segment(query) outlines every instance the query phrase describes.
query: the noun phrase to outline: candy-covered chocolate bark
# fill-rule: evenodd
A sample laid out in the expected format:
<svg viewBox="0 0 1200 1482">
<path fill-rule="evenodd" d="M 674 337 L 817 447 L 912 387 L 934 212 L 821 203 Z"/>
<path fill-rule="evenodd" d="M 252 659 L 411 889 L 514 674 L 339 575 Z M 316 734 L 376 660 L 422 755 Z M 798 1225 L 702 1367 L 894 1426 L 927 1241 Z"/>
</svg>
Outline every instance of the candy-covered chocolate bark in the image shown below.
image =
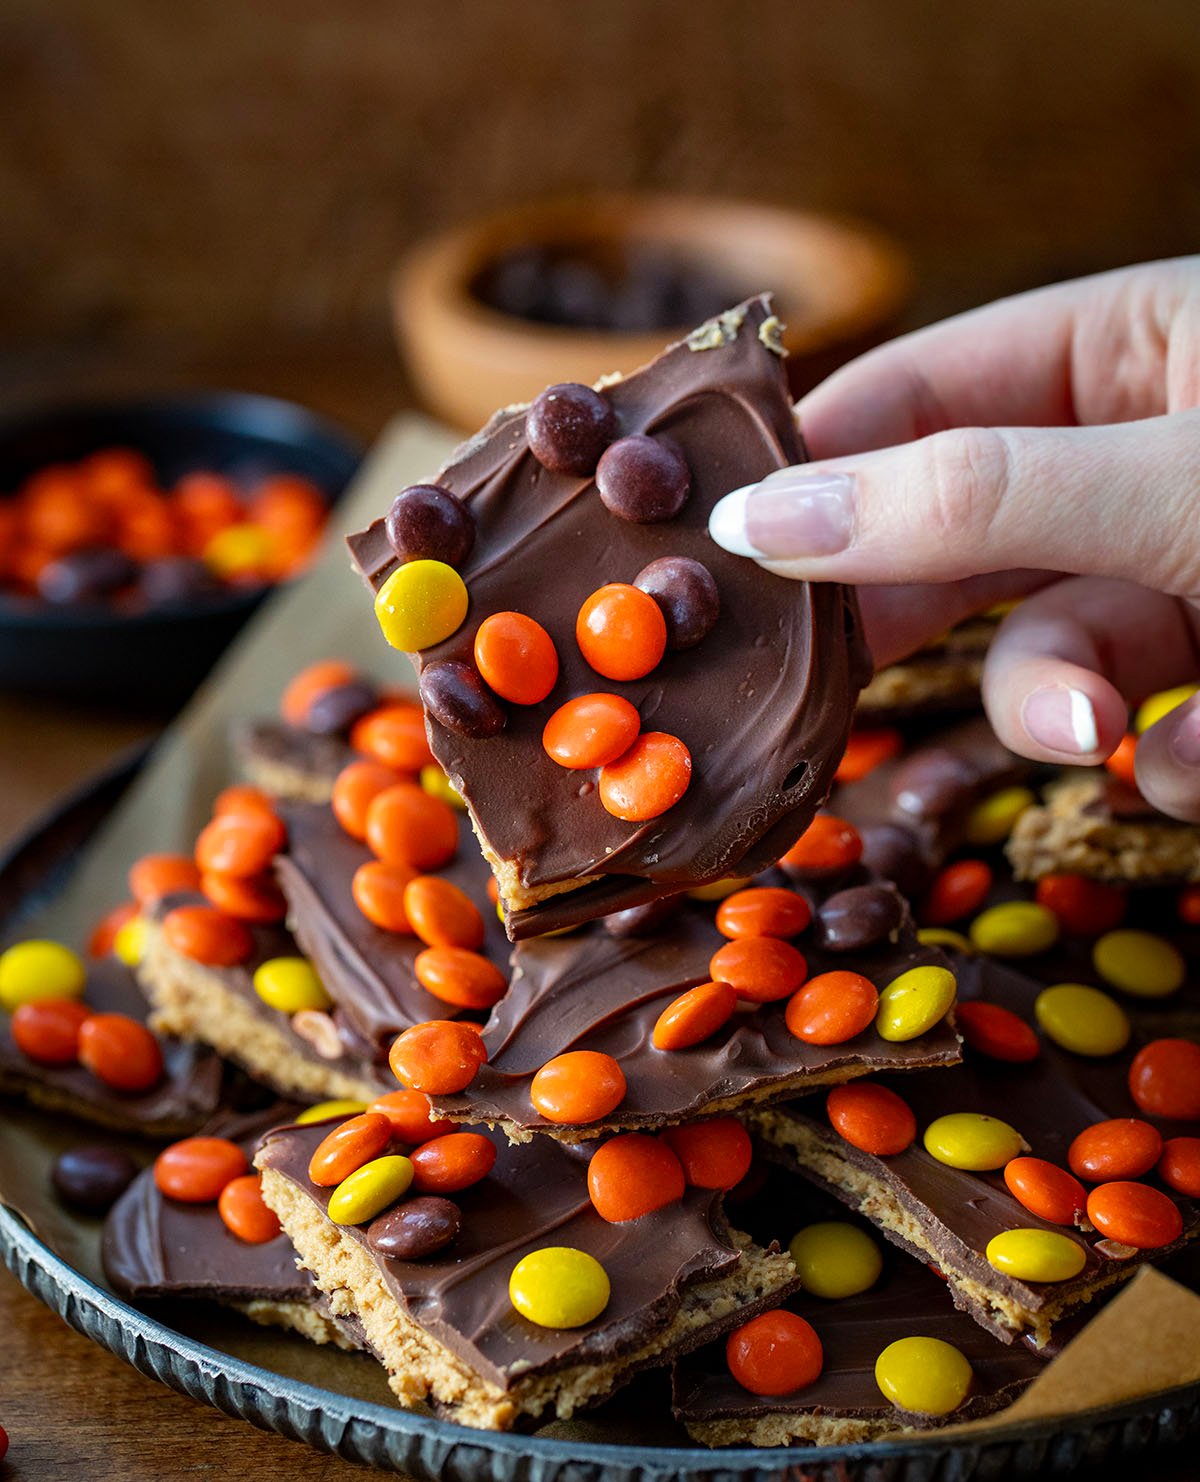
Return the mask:
<svg viewBox="0 0 1200 1482">
<path fill-rule="evenodd" d="M 723 876 L 755 874 L 775 861 L 805 827 L 826 794 L 867 664 L 851 596 L 842 587 L 784 582 L 717 548 L 707 535 L 707 515 L 720 496 L 801 458 L 768 304 L 760 298 L 714 320 L 642 371 L 594 391 L 578 386 L 552 387 L 530 407 L 501 412 L 429 485 L 403 491 L 388 514 L 349 542 L 390 642 L 416 654 L 433 753 L 464 797 L 500 886 L 514 938 L 585 920 Z"/>
<path fill-rule="evenodd" d="M 986 653 L 997 626 L 995 618 L 984 615 L 961 622 L 935 643 L 929 644 L 907 658 L 877 671 L 858 697 L 858 714 L 870 721 L 901 720 L 932 713 L 974 710 L 980 705 L 980 683 Z"/>
</svg>

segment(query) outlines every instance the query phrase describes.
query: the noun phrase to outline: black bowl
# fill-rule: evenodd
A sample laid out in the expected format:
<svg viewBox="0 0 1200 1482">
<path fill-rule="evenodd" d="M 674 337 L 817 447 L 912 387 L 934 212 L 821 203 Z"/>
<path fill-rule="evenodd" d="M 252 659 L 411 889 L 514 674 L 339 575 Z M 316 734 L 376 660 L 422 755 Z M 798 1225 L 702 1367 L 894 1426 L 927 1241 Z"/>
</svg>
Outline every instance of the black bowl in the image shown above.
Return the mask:
<svg viewBox="0 0 1200 1482">
<path fill-rule="evenodd" d="M 350 435 L 295 404 L 242 393 L 203 393 L 107 404 L 81 404 L 0 418 L 0 490 L 12 491 L 45 464 L 76 461 L 106 446 L 132 447 L 149 458 L 161 483 L 168 486 L 189 471 L 202 468 L 249 482 L 268 473 L 293 473 L 310 479 L 332 504 L 357 470 L 363 451 Z M 179 608 L 136 612 L 96 605 L 58 608 L 30 599 L 0 594 L 0 689 L 116 705 L 152 714 L 176 709 L 192 692 L 270 588 L 230 592 Z"/>
</svg>

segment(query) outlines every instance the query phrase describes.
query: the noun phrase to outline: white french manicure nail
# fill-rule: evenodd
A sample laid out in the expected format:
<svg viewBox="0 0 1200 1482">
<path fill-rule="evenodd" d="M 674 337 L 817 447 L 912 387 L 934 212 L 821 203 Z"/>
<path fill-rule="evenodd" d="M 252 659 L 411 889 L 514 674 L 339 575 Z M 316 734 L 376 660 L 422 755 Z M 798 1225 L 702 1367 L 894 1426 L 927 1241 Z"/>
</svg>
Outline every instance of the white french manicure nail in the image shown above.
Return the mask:
<svg viewBox="0 0 1200 1482">
<path fill-rule="evenodd" d="M 746 507 L 749 496 L 759 485 L 748 485 L 731 492 L 719 500 L 711 512 L 708 527 L 710 536 L 717 544 L 730 553 L 754 559 L 760 558 L 764 554 L 750 542 L 746 533 Z"/>
<path fill-rule="evenodd" d="M 1021 710 L 1021 719 L 1028 734 L 1039 745 L 1066 755 L 1087 755 L 1097 750 L 1099 744 L 1097 723 L 1094 708 L 1088 695 L 1081 690 L 1063 685 L 1053 685 L 1037 689 L 1027 696 Z"/>
</svg>

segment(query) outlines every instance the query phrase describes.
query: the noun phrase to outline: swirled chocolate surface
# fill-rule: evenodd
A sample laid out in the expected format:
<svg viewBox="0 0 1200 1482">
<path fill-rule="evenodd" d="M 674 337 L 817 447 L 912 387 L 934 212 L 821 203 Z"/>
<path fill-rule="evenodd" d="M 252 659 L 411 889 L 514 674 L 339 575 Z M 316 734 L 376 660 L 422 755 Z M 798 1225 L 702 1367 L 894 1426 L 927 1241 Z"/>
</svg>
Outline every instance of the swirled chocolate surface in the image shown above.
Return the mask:
<svg viewBox="0 0 1200 1482">
<path fill-rule="evenodd" d="M 416 655 L 419 668 L 445 659 L 471 662 L 475 632 L 486 616 L 509 609 L 530 615 L 546 628 L 559 651 L 559 682 L 540 706 L 509 705 L 506 730 L 485 740 L 466 739 L 426 716 L 433 752 L 465 799 L 488 849 L 513 864 L 528 891 L 599 875 L 599 881 L 512 914 L 508 928 L 514 939 L 582 921 L 719 876 L 755 874 L 775 862 L 801 833 L 826 795 L 846 738 L 857 692 L 871 672 L 852 594 L 839 585 L 788 582 L 718 548 L 706 533 L 709 512 L 722 495 L 802 459 L 781 360 L 766 344 L 770 304 L 760 297 L 723 317 L 700 349 L 681 341 L 644 369 L 604 389 L 624 436 L 641 432 L 669 437 L 682 450 L 691 471 L 691 493 L 677 517 L 649 525 L 616 518 L 604 507 L 592 479 L 548 472 L 528 450 L 524 408 L 499 413 L 438 475 L 438 482 L 465 500 L 476 519 L 477 539 L 462 573 L 471 598 L 467 620 L 453 637 Z M 601 807 L 592 774 L 566 771 L 547 756 L 540 741 L 546 719 L 566 698 L 599 690 L 621 694 L 638 708 L 644 727 L 680 736 L 694 758 L 691 785 L 677 805 L 649 823 L 623 823 Z M 631 583 L 649 561 L 680 556 L 701 561 L 716 579 L 722 608 L 716 626 L 696 648 L 668 654 L 646 678 L 626 683 L 602 679 L 585 663 L 574 638 L 576 615 L 587 596 L 609 582 Z M 348 543 L 367 584 L 377 590 L 398 565 L 381 517 Z"/>
</svg>

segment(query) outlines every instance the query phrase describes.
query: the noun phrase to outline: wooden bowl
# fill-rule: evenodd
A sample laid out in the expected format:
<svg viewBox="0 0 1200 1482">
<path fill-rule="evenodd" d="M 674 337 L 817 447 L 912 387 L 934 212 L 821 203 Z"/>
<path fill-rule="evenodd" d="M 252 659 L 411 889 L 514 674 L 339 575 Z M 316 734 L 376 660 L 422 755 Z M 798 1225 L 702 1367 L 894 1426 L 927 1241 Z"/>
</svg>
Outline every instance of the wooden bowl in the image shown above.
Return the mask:
<svg viewBox="0 0 1200 1482">
<path fill-rule="evenodd" d="M 566 380 L 590 383 L 611 372 L 627 373 L 653 358 L 663 346 L 696 326 L 688 324 L 647 332 L 584 330 L 536 322 L 490 308 L 472 289 L 482 270 L 510 250 L 532 246 L 594 254 L 632 245 L 659 250 L 730 283 L 736 300 L 767 289 L 775 293 L 794 385 L 801 390 L 859 348 L 882 337 L 909 296 L 912 278 L 907 258 L 895 244 L 871 228 L 829 216 L 743 202 L 660 195 L 610 195 L 558 200 L 521 206 L 487 216 L 420 243 L 403 258 L 392 283 L 395 331 L 418 392 L 432 412 L 465 429 L 476 429 L 499 407 L 530 400 L 548 384 Z"/>
</svg>

